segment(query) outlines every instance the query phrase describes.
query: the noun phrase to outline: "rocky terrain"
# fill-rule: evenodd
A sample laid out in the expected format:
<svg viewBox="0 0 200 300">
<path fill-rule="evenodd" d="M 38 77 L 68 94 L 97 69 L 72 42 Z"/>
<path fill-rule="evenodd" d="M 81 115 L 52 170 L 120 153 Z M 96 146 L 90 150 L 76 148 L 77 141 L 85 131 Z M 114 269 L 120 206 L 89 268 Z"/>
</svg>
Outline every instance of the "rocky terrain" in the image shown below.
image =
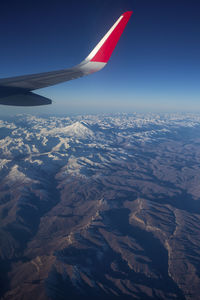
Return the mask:
<svg viewBox="0 0 200 300">
<path fill-rule="evenodd" d="M 200 133 L 200 114 L 138 114 L 91 115 L 60 117 L 21 115 L 11 118 L 1 118 L 0 123 L 0 296 L 3 300 L 33 299 L 77 299 L 200 299 Z"/>
</svg>

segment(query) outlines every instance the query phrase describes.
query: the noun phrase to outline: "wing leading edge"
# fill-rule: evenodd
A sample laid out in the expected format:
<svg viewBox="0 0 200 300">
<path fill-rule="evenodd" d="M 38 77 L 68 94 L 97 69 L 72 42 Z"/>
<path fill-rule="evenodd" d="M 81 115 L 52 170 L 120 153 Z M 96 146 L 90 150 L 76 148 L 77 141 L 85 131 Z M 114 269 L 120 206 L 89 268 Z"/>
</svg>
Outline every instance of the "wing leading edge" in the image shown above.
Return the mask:
<svg viewBox="0 0 200 300">
<path fill-rule="evenodd" d="M 112 54 L 112 53 L 116 46 L 118 41 L 124 30 L 132 14 L 132 11 L 128 11 L 121 15 L 120 17 L 103 38 L 86 58 L 86 59 L 79 64 L 71 68 L 62 70 L 42 73 L 30 75 L 20 76 L 10 78 L 0 79 L 0 104 L 9 105 L 26 106 L 30 106 L 50 104 L 51 100 L 38 95 L 31 92 L 37 89 L 43 88 L 60 83 L 71 80 L 76 79 L 83 76 L 91 74 L 100 70 L 106 65 Z"/>
</svg>

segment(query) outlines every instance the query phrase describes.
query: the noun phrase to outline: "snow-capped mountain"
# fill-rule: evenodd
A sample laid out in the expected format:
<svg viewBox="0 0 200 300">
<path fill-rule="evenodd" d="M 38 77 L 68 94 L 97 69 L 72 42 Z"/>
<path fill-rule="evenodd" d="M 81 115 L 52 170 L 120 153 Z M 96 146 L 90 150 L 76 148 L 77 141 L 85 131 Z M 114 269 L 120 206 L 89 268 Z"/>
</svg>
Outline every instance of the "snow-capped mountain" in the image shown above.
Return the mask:
<svg viewBox="0 0 200 300">
<path fill-rule="evenodd" d="M 200 172 L 200 114 L 127 114 L 70 116 L 64 117 L 55 116 L 43 117 L 23 115 L 0 121 L 0 273 L 0 286 L 4 287 L 0 293 L 3 299 L 82 299 L 86 297 L 90 299 L 198 299 L 200 282 L 199 271 L 200 244 L 199 240 L 200 228 L 200 190 L 199 186 Z"/>
</svg>

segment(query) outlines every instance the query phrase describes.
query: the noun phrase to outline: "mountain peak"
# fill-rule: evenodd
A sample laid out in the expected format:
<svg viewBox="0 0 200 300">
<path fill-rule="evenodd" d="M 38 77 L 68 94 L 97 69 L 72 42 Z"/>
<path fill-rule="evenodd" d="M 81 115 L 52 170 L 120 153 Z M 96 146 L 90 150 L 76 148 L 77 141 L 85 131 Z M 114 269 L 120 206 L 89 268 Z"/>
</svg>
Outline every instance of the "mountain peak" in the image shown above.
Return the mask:
<svg viewBox="0 0 200 300">
<path fill-rule="evenodd" d="M 62 129 L 62 132 L 66 134 L 71 137 L 81 138 L 85 138 L 92 137 L 94 135 L 92 131 L 92 130 L 87 127 L 86 123 L 77 121 L 77 122 L 74 123 Z"/>
</svg>

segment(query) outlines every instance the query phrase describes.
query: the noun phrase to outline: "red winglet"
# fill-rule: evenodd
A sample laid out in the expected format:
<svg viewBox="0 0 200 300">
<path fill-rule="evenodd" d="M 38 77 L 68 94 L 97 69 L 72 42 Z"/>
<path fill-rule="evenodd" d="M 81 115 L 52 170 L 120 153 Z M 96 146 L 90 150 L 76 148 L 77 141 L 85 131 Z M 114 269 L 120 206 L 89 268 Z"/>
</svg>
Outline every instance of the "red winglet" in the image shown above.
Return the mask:
<svg viewBox="0 0 200 300">
<path fill-rule="evenodd" d="M 110 34 L 101 47 L 91 60 L 91 61 L 96 62 L 100 62 L 107 63 L 111 56 L 113 51 L 117 44 L 133 12 L 131 11 L 127 11 L 120 17 L 120 21 L 119 22 L 112 32 Z"/>
</svg>

